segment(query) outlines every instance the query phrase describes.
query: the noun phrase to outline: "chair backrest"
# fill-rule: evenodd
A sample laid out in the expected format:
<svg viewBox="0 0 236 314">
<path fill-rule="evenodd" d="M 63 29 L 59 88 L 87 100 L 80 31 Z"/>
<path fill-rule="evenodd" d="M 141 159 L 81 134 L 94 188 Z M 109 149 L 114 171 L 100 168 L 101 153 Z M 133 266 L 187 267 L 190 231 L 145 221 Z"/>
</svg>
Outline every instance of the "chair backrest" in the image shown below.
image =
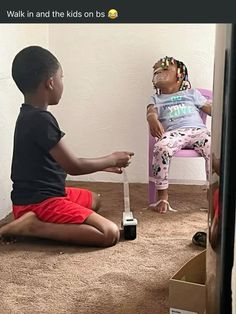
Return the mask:
<svg viewBox="0 0 236 314">
<path fill-rule="evenodd" d="M 210 90 L 199 88 L 198 87 L 198 91 L 208 100 L 211 100 L 212 98 L 212 91 Z M 200 111 L 200 115 L 204 123 L 205 124 L 206 124 L 207 114 L 201 110 Z"/>
</svg>

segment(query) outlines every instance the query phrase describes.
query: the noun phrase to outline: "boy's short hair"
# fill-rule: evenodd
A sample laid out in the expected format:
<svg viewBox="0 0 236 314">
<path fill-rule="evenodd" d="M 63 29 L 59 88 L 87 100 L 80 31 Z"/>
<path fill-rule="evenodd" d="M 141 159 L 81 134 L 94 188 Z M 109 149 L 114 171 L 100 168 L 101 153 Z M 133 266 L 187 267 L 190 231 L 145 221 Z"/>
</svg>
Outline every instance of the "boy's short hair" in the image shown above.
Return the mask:
<svg viewBox="0 0 236 314">
<path fill-rule="evenodd" d="M 19 89 L 23 94 L 35 91 L 38 87 L 42 81 L 49 78 L 56 73 L 60 65 L 60 64 L 56 57 L 49 51 L 39 46 L 29 46 L 20 51 L 15 57 L 12 64 L 12 76 L 16 84 Z"/>
</svg>

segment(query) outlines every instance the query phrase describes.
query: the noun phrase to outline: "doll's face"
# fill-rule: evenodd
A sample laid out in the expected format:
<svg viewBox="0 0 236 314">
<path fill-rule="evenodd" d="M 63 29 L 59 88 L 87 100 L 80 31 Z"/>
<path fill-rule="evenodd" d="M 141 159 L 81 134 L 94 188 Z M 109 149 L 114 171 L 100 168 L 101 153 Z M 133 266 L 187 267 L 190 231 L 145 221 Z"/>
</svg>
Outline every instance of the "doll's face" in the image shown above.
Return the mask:
<svg viewBox="0 0 236 314">
<path fill-rule="evenodd" d="M 152 81 L 155 88 L 171 87 L 172 85 L 174 86 L 177 82 L 177 65 L 175 64 L 171 64 L 168 66 L 164 66 L 166 67 L 161 66 L 161 63 L 157 63 L 154 68 L 153 76 L 153 80 Z"/>
</svg>

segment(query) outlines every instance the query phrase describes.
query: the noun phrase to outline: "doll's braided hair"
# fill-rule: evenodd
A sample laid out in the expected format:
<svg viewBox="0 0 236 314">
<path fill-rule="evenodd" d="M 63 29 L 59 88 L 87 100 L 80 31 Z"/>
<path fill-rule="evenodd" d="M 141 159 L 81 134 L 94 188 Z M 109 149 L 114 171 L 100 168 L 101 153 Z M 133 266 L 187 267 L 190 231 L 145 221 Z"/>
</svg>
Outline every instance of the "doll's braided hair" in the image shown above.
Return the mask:
<svg viewBox="0 0 236 314">
<path fill-rule="evenodd" d="M 189 88 L 191 88 L 191 84 L 188 78 L 188 71 L 186 65 L 181 61 L 174 59 L 176 58 L 165 56 L 167 57 L 162 58 L 155 63 L 153 67 L 155 71 L 157 64 L 161 63 L 161 67 L 164 68 L 168 68 L 170 64 L 175 65 L 176 63 L 177 67 L 177 72 L 176 76 L 177 78 L 177 82 L 179 81 L 182 76 L 183 76 L 183 80 L 179 90 L 185 90 Z M 160 89 L 156 89 L 156 87 L 154 87 L 156 90 L 157 94 L 161 94 L 161 90 Z"/>
</svg>

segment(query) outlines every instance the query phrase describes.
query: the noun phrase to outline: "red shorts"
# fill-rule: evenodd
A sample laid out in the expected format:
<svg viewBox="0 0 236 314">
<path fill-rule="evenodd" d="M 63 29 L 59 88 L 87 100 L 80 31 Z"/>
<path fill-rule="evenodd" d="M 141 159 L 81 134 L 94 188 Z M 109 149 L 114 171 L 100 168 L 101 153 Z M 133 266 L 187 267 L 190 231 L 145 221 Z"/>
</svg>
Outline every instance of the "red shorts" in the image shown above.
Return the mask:
<svg viewBox="0 0 236 314">
<path fill-rule="evenodd" d="M 38 219 L 42 221 L 61 224 L 66 223 L 83 223 L 92 212 L 93 214 L 92 205 L 92 192 L 88 190 L 84 189 L 74 188 L 68 187 L 70 188 L 66 188 L 66 197 L 52 197 L 45 200 L 39 203 L 28 205 L 13 205 L 13 212 L 15 219 L 18 218 L 24 214 L 31 211 L 35 213 Z"/>
<path fill-rule="evenodd" d="M 214 213 L 214 217 L 219 218 L 219 213 L 220 215 L 219 210 L 219 188 L 217 188 L 214 193 L 213 196 L 213 203 Z"/>
</svg>

